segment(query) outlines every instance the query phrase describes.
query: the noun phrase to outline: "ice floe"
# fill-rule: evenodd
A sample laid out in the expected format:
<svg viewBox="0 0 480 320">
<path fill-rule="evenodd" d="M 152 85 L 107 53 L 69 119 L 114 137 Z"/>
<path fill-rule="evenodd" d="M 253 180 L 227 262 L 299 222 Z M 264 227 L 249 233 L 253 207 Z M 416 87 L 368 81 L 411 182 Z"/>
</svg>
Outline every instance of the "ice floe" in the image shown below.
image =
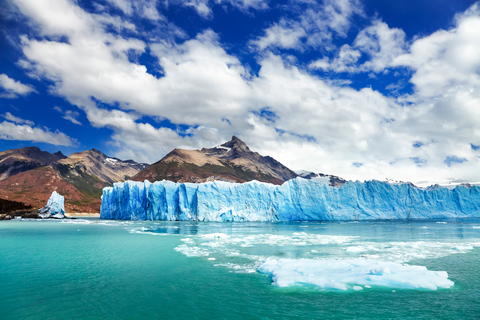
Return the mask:
<svg viewBox="0 0 480 320">
<path fill-rule="evenodd" d="M 411 261 L 415 262 L 422 259 L 434 259 L 456 254 L 468 252 L 480 246 L 480 242 L 470 241 L 365 241 L 359 236 L 330 235 L 300 232 L 276 234 L 230 234 L 219 232 L 191 235 L 181 240 L 184 243 L 175 249 L 189 257 L 204 257 L 208 260 L 215 260 L 215 266 L 227 268 L 232 272 L 241 273 L 251 273 L 257 271 L 270 275 L 274 284 L 280 287 L 305 284 L 329 290 L 346 290 L 357 291 L 374 287 L 385 287 L 399 289 L 416 289 L 435 290 L 439 288 L 451 288 L 454 284 L 445 271 L 432 271 L 423 266 L 409 265 Z"/>
<path fill-rule="evenodd" d="M 274 285 L 281 287 L 306 284 L 313 285 L 323 289 L 344 290 L 362 290 L 365 286 L 411 289 L 419 289 L 436 290 L 440 288 L 451 288 L 455 283 L 449 279 L 446 271 L 431 271 L 423 266 L 404 265 L 399 263 L 372 260 L 356 259 L 337 260 L 327 259 L 323 260 L 301 259 L 270 259 L 261 264 L 258 270 L 271 276 Z"/>
</svg>

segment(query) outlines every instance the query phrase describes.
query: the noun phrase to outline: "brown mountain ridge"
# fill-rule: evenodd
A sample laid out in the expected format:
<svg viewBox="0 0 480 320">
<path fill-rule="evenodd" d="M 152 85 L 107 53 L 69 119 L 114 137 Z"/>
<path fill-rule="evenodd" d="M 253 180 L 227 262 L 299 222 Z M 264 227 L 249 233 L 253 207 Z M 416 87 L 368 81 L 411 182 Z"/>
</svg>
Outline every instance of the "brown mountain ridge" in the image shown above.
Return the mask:
<svg viewBox="0 0 480 320">
<path fill-rule="evenodd" d="M 244 142 L 234 136 L 231 140 L 219 146 L 211 148 L 204 148 L 200 150 L 193 150 L 175 149 L 169 153 L 163 158 L 137 174 L 130 180 L 140 181 L 149 180 L 150 182 L 164 180 L 170 180 L 176 182 L 190 182 L 197 183 L 216 180 L 220 180 L 240 183 L 248 181 L 255 180 L 276 184 L 281 184 L 285 181 L 297 177 L 297 174 L 282 164 L 271 157 L 267 156 L 262 156 L 256 152 L 252 152 Z"/>
<path fill-rule="evenodd" d="M 125 161 L 107 156 L 98 150 L 94 149 L 72 154 L 68 158 L 59 152 L 51 154 L 34 147 L 10 150 L 0 153 L 0 166 L 7 177 L 0 181 L 0 199 L 20 202 L 38 209 L 45 205 L 52 192 L 56 191 L 65 197 L 65 208 L 67 212 L 99 212 L 102 189 L 118 181 L 124 181 L 148 166 L 145 164 L 137 163 L 131 160 Z"/>
<path fill-rule="evenodd" d="M 24 148 L 7 150 L 7 151 L 0 152 L 0 181 L 6 179 L 10 176 L 32 169 L 50 164 L 62 159 L 67 158 L 60 151 L 53 154 L 45 151 L 41 151 L 38 147 L 26 147 Z"/>
<path fill-rule="evenodd" d="M 256 180 L 279 185 L 286 181 L 299 176 L 308 179 L 320 181 L 334 187 L 340 187 L 345 181 L 339 177 L 309 172 L 296 173 L 271 157 L 254 152 L 241 140 L 234 136 L 231 140 L 216 147 L 197 150 L 174 149 L 159 161 L 149 166 L 132 160 L 123 161 L 119 159 L 110 157 L 95 149 L 74 153 L 67 158 L 60 152 L 51 154 L 34 147 L 8 150 L 0 153 L 0 194 L 0 199 L 19 202 L 37 209 L 45 205 L 52 192 L 56 191 L 65 197 L 65 212 L 99 212 L 103 188 L 128 179 L 138 181 L 148 180 L 151 182 L 165 180 L 196 183 L 218 180 L 241 183 Z"/>
</svg>

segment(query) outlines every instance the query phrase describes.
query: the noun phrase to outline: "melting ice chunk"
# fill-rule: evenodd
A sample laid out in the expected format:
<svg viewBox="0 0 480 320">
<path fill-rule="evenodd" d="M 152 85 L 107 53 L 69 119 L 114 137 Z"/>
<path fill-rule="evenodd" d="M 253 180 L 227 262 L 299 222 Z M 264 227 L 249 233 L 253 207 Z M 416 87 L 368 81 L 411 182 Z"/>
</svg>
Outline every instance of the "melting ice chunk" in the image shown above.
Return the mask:
<svg viewBox="0 0 480 320">
<path fill-rule="evenodd" d="M 64 206 L 64 197 L 59 194 L 55 191 L 53 191 L 48 201 L 46 206 L 40 209 L 39 210 L 39 215 L 43 218 L 64 218 L 65 211 Z"/>
<path fill-rule="evenodd" d="M 285 259 L 270 259 L 263 263 L 258 270 L 263 273 L 271 275 L 274 285 L 281 287 L 303 284 L 310 284 L 326 289 L 349 290 L 358 290 L 362 287 L 369 288 L 373 286 L 378 286 L 392 288 L 437 290 L 437 288 L 451 288 L 455 283 L 449 279 L 446 271 L 429 271 L 425 266 L 413 266 L 392 262 L 359 259 L 337 260 Z"/>
</svg>

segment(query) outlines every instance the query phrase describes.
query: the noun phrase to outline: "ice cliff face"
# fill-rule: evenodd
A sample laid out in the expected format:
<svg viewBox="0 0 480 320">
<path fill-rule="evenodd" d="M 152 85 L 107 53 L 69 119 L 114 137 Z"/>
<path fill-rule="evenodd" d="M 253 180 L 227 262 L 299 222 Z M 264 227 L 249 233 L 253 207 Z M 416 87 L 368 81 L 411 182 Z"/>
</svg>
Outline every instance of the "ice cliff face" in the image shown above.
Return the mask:
<svg viewBox="0 0 480 320">
<path fill-rule="evenodd" d="M 468 217 L 480 217 L 480 187 L 475 186 L 471 188 L 460 186 L 452 190 L 444 188 L 436 188 L 432 190 L 423 190 L 408 184 L 394 185 L 379 181 L 357 182 L 348 181 L 342 187 L 338 188 L 301 178 L 295 178 L 279 186 L 255 181 L 240 184 L 217 181 L 199 184 L 187 183 L 175 183 L 166 180 L 153 183 L 127 181 L 123 183 L 115 183 L 113 187 L 104 188 L 101 207 L 101 218 L 106 219 L 144 220 L 249 221 L 371 220 L 382 219 L 422 219 Z"/>
<path fill-rule="evenodd" d="M 39 210 L 38 214 L 39 212 L 40 217 L 45 218 L 64 218 L 65 211 L 64 206 L 64 197 L 56 192 L 57 191 L 53 191 L 52 194 L 49 199 L 46 206 L 40 209 Z"/>
</svg>

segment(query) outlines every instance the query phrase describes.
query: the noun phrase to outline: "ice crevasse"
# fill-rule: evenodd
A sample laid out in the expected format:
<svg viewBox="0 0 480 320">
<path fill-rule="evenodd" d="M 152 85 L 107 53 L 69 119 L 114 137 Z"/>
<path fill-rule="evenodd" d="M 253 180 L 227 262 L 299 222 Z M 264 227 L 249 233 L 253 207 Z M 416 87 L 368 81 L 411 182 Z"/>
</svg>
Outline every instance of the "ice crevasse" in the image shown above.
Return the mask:
<svg viewBox="0 0 480 320">
<path fill-rule="evenodd" d="M 103 189 L 100 217 L 104 219 L 190 221 L 333 221 L 396 219 L 424 219 L 480 217 L 480 187 L 476 186 L 471 187 L 459 186 L 453 189 L 441 188 L 420 189 L 408 183 L 400 184 L 391 184 L 379 181 L 354 182 L 350 180 L 338 189 L 318 182 L 296 177 L 279 186 L 256 181 L 252 181 L 241 184 L 217 181 L 198 184 L 190 183 L 176 183 L 164 180 L 151 183 L 147 181 L 143 182 L 126 181 Z"/>
</svg>

